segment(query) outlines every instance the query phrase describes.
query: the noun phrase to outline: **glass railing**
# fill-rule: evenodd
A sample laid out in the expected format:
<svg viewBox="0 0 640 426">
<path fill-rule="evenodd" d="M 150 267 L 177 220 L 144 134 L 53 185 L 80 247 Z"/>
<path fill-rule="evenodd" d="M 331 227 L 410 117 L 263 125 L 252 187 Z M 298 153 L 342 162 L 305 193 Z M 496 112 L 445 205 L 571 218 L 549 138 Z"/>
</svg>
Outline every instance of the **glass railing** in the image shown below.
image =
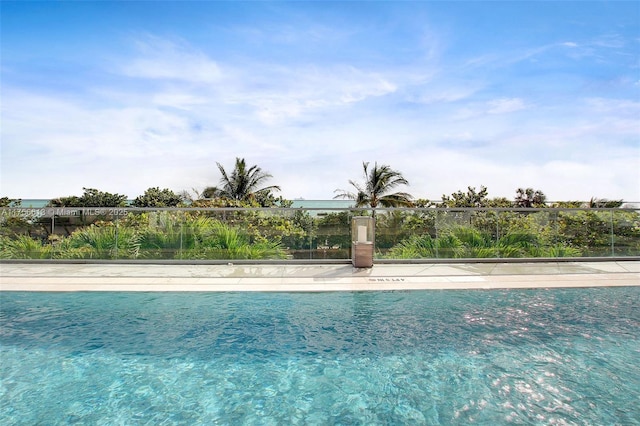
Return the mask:
<svg viewBox="0 0 640 426">
<path fill-rule="evenodd" d="M 378 257 L 393 259 L 449 258 L 531 258 L 640 256 L 640 209 L 569 209 L 549 208 L 531 209 L 485 208 L 461 208 L 457 209 L 436 209 L 390 210 L 379 212 L 376 229 L 376 252 Z"/>
<path fill-rule="evenodd" d="M 542 208 L 538 209 L 474 208 L 444 209 L 440 208 L 353 209 L 335 208 L 17 208 L 0 208 L 0 259 L 95 259 L 174 260 L 331 260 L 346 261 L 351 258 L 351 221 L 354 216 L 375 216 L 375 258 L 379 260 L 478 259 L 494 258 L 631 257 L 640 256 L 640 210 L 624 208 L 606 209 L 576 209 Z"/>
</svg>

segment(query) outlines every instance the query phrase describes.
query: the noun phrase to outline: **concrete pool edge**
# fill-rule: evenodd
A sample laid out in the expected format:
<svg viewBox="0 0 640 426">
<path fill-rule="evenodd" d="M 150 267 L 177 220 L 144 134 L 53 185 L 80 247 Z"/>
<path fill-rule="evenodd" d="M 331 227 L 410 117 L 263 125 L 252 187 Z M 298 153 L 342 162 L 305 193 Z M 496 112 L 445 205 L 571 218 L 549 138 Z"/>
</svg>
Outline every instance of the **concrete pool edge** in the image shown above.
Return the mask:
<svg viewBox="0 0 640 426">
<path fill-rule="evenodd" d="M 407 264 L 376 264 L 372 269 L 359 269 L 343 264 L 200 264 L 180 264 L 64 263 L 0 263 L 0 291 L 31 291 L 54 292 L 85 291 L 158 291 L 213 292 L 218 291 L 301 292 L 350 291 L 430 290 L 457 289 L 562 288 L 640 286 L 640 260 L 622 260 L 618 261 L 552 262 L 433 263 Z"/>
</svg>

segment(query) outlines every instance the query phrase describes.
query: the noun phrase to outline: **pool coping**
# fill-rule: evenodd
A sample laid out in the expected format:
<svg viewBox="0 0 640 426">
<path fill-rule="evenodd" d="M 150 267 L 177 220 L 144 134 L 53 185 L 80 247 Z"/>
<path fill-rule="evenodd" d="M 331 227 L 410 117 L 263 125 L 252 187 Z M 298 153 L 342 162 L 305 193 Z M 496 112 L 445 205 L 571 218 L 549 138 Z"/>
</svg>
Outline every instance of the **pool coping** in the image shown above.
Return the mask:
<svg viewBox="0 0 640 426">
<path fill-rule="evenodd" d="M 566 288 L 640 286 L 640 261 L 634 260 L 528 262 L 482 262 L 384 263 L 361 269 L 345 263 L 265 263 L 163 264 L 116 263 L 0 262 L 0 291 L 22 291 L 67 292 L 72 291 L 217 292 L 243 291 L 250 292 L 302 292 L 424 290 L 465 289 Z"/>
</svg>

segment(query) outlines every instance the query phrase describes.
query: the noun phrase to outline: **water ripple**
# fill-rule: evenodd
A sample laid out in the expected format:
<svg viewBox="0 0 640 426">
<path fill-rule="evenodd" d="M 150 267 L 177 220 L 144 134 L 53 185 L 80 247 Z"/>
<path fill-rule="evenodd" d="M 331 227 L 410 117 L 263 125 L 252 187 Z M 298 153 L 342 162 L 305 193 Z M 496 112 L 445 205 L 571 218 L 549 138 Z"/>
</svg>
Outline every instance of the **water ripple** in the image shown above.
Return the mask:
<svg viewBox="0 0 640 426">
<path fill-rule="evenodd" d="M 542 290 L 292 294 L 284 293 L 3 293 L 0 305 L 0 422 L 4 424 L 399 424 L 639 424 L 640 374 L 638 370 L 640 288 Z"/>
</svg>

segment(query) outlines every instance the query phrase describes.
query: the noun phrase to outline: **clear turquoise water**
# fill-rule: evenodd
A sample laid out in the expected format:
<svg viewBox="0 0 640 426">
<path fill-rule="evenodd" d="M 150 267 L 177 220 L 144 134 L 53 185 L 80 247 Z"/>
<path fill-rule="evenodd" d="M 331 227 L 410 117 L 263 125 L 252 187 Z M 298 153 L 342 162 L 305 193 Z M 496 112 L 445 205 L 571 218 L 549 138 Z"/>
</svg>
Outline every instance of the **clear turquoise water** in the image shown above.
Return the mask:
<svg viewBox="0 0 640 426">
<path fill-rule="evenodd" d="M 640 288 L 513 291 L 450 291 L 293 294 L 285 293 L 0 293 L 0 424 L 151 424 L 272 424 L 365 425 L 382 424 L 560 424 L 627 425 L 640 423 Z"/>
</svg>

